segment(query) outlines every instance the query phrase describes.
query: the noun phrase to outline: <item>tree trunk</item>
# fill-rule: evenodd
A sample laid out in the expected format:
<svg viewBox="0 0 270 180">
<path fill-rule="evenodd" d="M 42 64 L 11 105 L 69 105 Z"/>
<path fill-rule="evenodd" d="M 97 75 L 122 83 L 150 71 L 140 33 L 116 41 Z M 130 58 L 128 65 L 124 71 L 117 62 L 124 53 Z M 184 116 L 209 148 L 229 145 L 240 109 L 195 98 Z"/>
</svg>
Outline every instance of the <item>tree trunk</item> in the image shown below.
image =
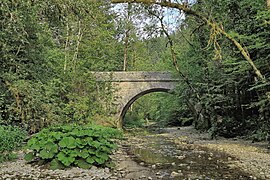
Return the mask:
<svg viewBox="0 0 270 180">
<path fill-rule="evenodd" d="M 64 74 L 66 72 L 67 68 L 68 54 L 69 39 L 69 27 L 67 22 L 66 27 L 66 32 L 67 30 L 66 35 L 65 50 L 65 54 L 64 69 Z"/>
<path fill-rule="evenodd" d="M 129 42 L 128 44 L 129 40 L 129 30 L 130 29 L 126 30 L 125 34 L 124 45 L 124 58 L 123 71 L 126 71 L 127 67 L 128 53 L 128 48 Z"/>
</svg>

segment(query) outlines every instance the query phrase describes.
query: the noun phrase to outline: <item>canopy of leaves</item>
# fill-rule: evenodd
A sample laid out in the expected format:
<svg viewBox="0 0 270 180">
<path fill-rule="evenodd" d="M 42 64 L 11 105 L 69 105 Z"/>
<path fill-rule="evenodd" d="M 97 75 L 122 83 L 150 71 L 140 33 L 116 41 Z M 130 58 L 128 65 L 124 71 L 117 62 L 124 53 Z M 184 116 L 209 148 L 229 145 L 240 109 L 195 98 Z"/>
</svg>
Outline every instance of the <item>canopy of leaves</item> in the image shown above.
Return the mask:
<svg viewBox="0 0 270 180">
<path fill-rule="evenodd" d="M 0 123 L 5 124 L 19 124 L 25 126 L 29 132 L 34 132 L 38 131 L 43 127 L 53 124 L 74 121 L 82 123 L 92 121 L 96 114 L 102 115 L 105 111 L 109 114 L 109 104 L 111 88 L 108 88 L 108 84 L 95 83 L 89 71 L 104 70 L 108 71 L 120 69 L 120 61 L 116 61 L 122 53 L 121 48 L 121 43 L 117 41 L 116 36 L 113 19 L 116 15 L 110 10 L 111 6 L 107 1 L 99 1 L 86 0 L 82 1 L 58 0 L 41 1 L 39 0 L 12 1 L 4 0 L 1 4 L 0 10 L 1 18 L 1 25 L 0 44 L 1 48 L 0 87 Z M 99 103 L 100 100 L 103 104 Z"/>
</svg>

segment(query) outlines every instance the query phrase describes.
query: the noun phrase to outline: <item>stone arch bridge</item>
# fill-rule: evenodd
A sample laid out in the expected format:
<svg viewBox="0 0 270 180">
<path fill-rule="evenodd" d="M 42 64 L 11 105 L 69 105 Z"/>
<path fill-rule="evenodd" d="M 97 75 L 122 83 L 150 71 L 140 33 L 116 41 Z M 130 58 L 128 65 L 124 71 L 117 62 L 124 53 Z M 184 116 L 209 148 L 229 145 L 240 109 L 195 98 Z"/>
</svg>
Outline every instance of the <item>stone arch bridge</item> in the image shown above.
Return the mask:
<svg viewBox="0 0 270 180">
<path fill-rule="evenodd" d="M 143 95 L 154 92 L 169 92 L 175 88 L 177 83 L 179 79 L 173 77 L 173 75 L 169 72 L 162 72 L 128 71 L 121 71 L 117 72 L 94 72 L 97 81 L 106 81 L 112 83 L 112 87 L 117 90 L 113 93 L 115 101 L 116 109 L 116 113 L 113 118 L 115 119 L 118 128 L 122 128 L 123 120 L 127 111 L 133 102 L 134 102 Z"/>
</svg>

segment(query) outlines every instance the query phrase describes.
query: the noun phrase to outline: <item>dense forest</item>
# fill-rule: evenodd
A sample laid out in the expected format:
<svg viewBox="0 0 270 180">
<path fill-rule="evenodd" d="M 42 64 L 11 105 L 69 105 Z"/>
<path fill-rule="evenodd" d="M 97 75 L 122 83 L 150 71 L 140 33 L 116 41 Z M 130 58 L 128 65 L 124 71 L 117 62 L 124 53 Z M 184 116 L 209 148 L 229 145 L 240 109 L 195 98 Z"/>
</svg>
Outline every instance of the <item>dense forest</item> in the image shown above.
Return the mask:
<svg viewBox="0 0 270 180">
<path fill-rule="evenodd" d="M 90 72 L 95 71 L 170 71 L 182 80 L 172 94 L 155 94 L 140 98 L 126 117 L 127 121 L 143 121 L 147 119 L 158 122 L 163 126 L 193 124 L 197 129 L 208 130 L 212 136 L 219 135 L 227 137 L 246 135 L 255 140 L 266 140 L 270 132 L 270 88 L 269 84 L 270 76 L 270 20 L 269 1 L 261 0 L 211 0 L 181 1 L 113 0 L 113 4 L 109 1 L 83 0 L 79 1 L 63 0 L 50 0 L 46 1 L 36 0 L 2 0 L 1 5 L 1 25 L 0 44 L 1 48 L 0 87 L 0 125 L 16 125 L 25 129 L 30 133 L 35 133 L 46 127 L 53 125 L 74 123 L 81 124 L 97 123 L 114 125 L 110 120 L 109 115 L 113 113 L 110 83 L 96 83 Z M 116 4 L 122 2 L 130 2 L 125 4 Z"/>
<path fill-rule="evenodd" d="M 178 97 L 177 101 L 173 98 L 166 98 L 162 95 L 157 96 L 163 96 L 162 103 L 158 104 L 154 107 L 155 111 L 148 111 L 144 113 L 156 118 L 168 124 L 180 123 L 184 124 L 191 120 L 197 129 L 208 130 L 212 136 L 219 135 L 227 137 L 234 137 L 240 135 L 246 135 L 251 136 L 253 140 L 262 140 L 266 138 L 269 133 L 269 94 L 269 58 L 269 8 L 267 9 L 266 1 L 242 1 L 238 2 L 230 1 L 198 1 L 190 7 L 194 12 L 190 13 L 186 9 L 179 9 L 184 12 L 187 11 L 187 15 L 174 33 L 168 35 L 164 35 L 168 40 L 168 45 L 172 40 L 173 52 L 173 56 L 171 61 L 177 61 L 177 64 L 174 63 L 175 68 L 179 75 L 184 81 L 175 92 Z M 261 72 L 263 79 L 258 76 L 241 51 L 236 45 L 235 41 L 239 42 L 250 59 L 252 59 L 256 67 Z M 222 31 L 226 31 L 230 37 L 224 36 L 215 26 L 221 27 Z M 146 108 L 140 105 L 137 105 L 140 110 L 140 117 Z M 202 19 L 202 16 L 208 19 L 214 26 L 209 25 Z M 161 6 L 173 7 L 175 3 L 166 3 Z M 162 20 L 163 16 L 155 12 L 154 16 Z M 154 100 L 150 97 L 149 102 Z"/>
</svg>

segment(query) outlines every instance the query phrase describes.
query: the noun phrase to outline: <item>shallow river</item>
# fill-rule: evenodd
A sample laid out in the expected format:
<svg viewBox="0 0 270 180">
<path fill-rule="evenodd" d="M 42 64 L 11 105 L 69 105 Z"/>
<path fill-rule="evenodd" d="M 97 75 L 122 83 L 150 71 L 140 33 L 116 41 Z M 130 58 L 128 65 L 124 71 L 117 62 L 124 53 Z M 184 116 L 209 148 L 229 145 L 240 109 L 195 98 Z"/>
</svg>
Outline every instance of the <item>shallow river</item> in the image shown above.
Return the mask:
<svg viewBox="0 0 270 180">
<path fill-rule="evenodd" d="M 151 167 L 157 175 L 158 179 L 246 179 L 254 179 L 251 175 L 240 170 L 240 169 L 233 166 L 230 164 L 236 159 L 223 152 L 217 151 L 212 150 L 193 143 L 192 141 L 188 140 L 185 136 L 176 138 L 169 136 L 163 135 L 162 133 L 160 134 L 141 135 L 134 137 L 129 140 L 128 151 L 131 156 L 139 163 L 144 166 Z"/>
</svg>

